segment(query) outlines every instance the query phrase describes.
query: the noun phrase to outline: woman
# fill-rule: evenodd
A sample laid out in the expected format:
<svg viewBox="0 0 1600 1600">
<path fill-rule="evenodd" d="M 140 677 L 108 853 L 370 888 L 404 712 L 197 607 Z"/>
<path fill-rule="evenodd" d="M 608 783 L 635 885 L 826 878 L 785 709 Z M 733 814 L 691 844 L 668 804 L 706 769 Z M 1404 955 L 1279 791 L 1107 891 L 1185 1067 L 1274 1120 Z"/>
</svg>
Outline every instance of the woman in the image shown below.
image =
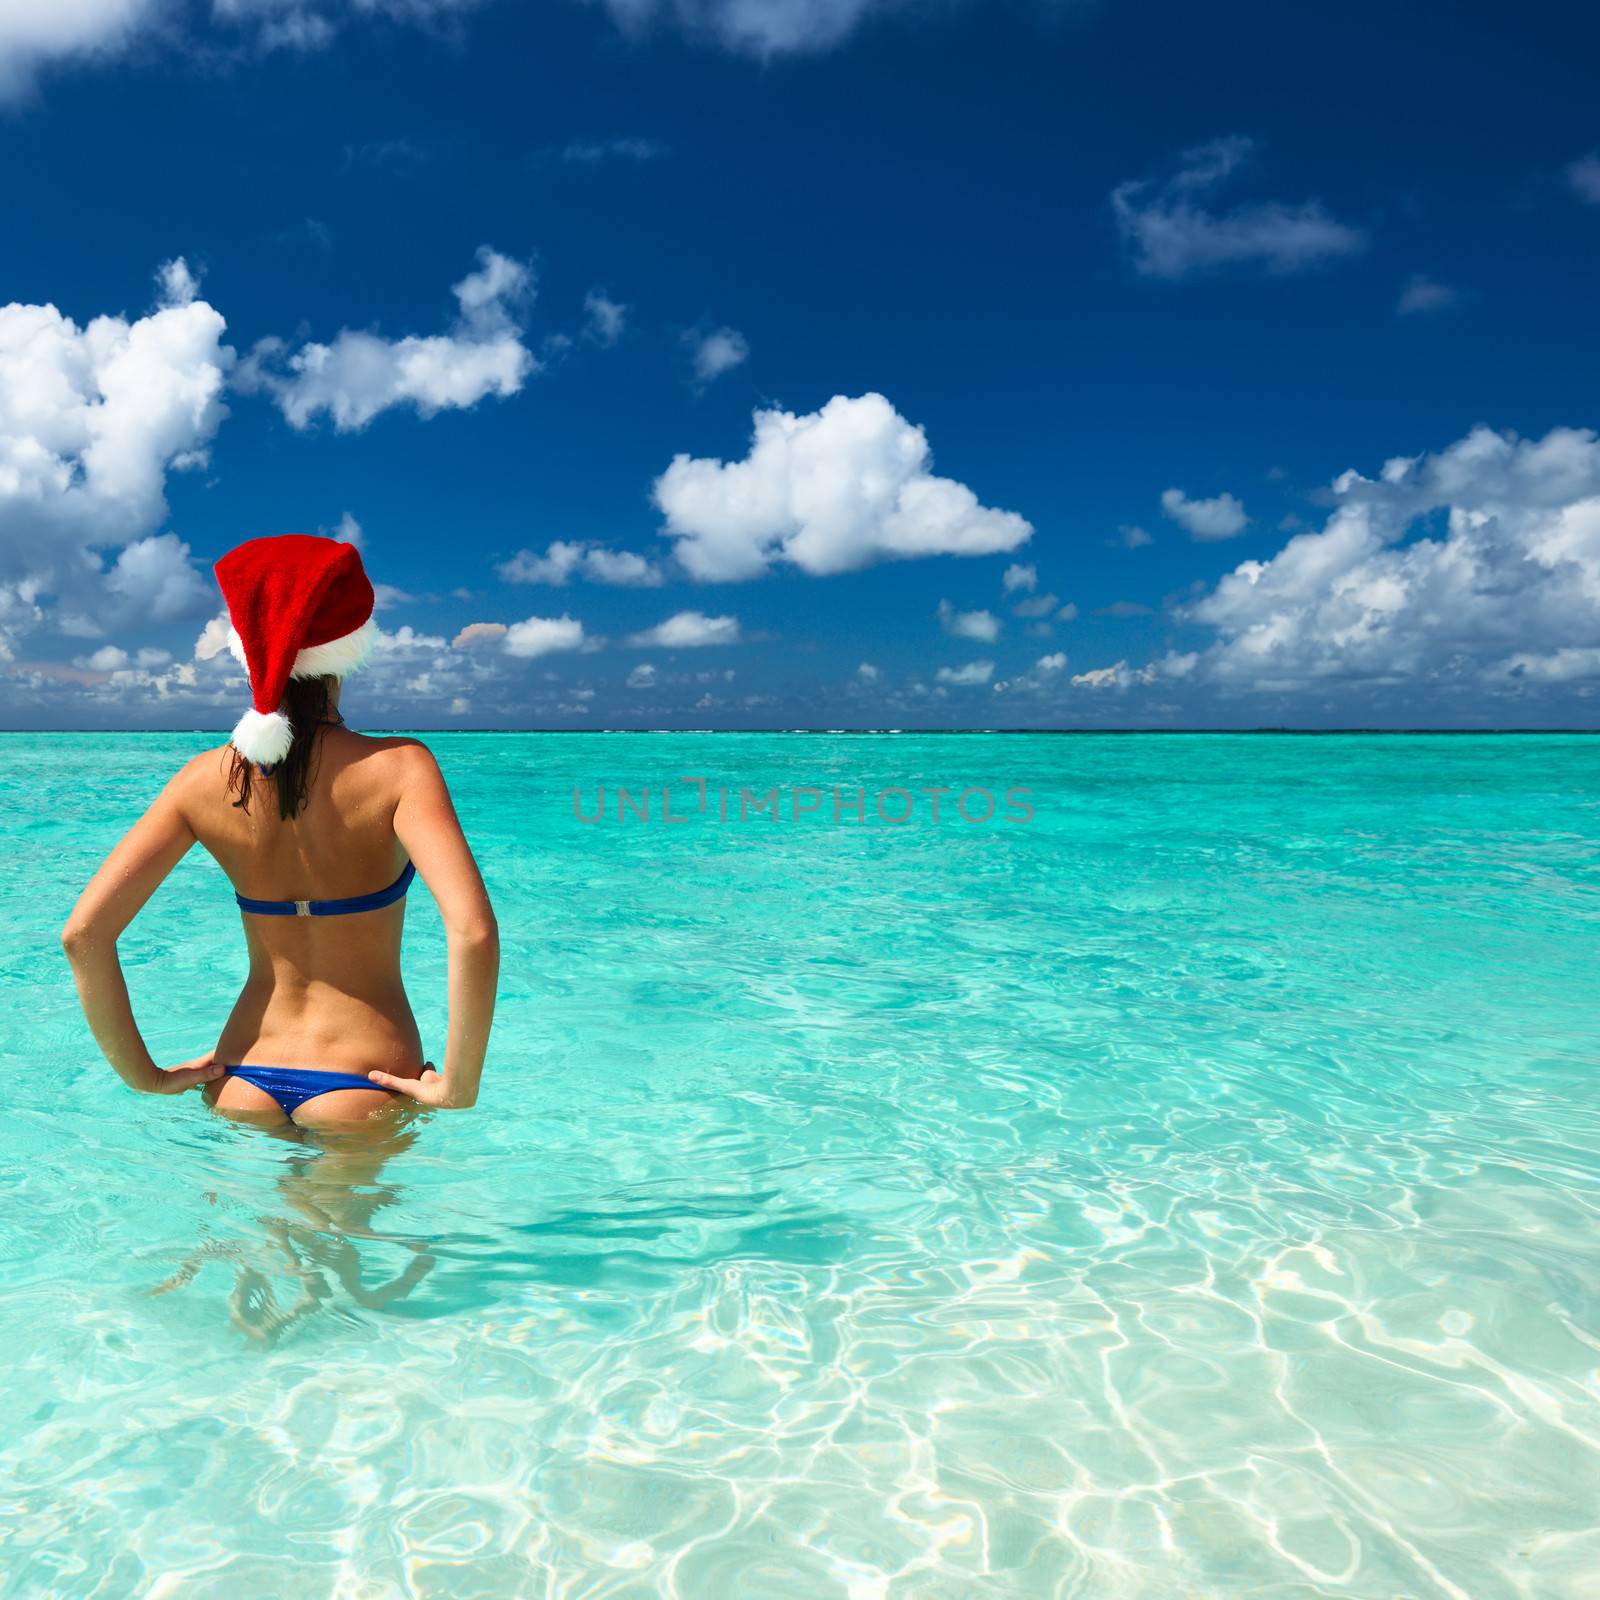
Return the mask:
<svg viewBox="0 0 1600 1600">
<path fill-rule="evenodd" d="M 355 547 L 331 539 L 288 535 L 247 541 L 215 564 L 231 621 L 229 644 L 248 670 L 254 708 L 242 717 L 229 744 L 189 760 L 104 862 L 78 901 L 62 934 L 85 1014 L 98 1043 L 125 1083 L 142 1092 L 178 1093 L 199 1085 L 218 1112 L 266 1126 L 333 1127 L 361 1123 L 400 1107 L 461 1108 L 475 1103 L 493 1011 L 498 965 L 497 922 L 437 764 L 418 740 L 362 737 L 346 728 L 338 711 L 342 678 L 359 665 L 376 640 L 372 588 Z M 135 1024 L 116 948 L 122 931 L 196 840 L 215 858 L 235 888 L 248 947 L 249 976 L 212 1052 L 175 1067 L 158 1067 Z M 399 970 L 405 895 L 413 873 L 419 874 L 441 909 L 449 946 L 448 1034 L 442 1072 L 427 1064 Z"/>
</svg>

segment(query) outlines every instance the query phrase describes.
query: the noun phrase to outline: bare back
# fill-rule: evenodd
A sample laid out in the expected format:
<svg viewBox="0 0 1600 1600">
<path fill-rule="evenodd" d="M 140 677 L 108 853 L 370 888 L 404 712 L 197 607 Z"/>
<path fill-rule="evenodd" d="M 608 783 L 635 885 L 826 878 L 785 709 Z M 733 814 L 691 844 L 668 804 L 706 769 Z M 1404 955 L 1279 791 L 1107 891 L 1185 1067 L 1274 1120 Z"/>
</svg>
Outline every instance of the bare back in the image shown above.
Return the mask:
<svg viewBox="0 0 1600 1600">
<path fill-rule="evenodd" d="M 344 898 L 371 893 L 392 883 L 409 857 L 396 832 L 396 811 L 416 754 L 427 754 L 414 740 L 364 737 L 342 728 L 327 728 L 320 737 L 306 804 L 292 821 L 279 818 L 276 784 L 256 776 L 248 812 L 238 807 L 226 786 L 231 754 L 225 745 L 186 766 L 176 798 L 196 838 L 223 868 L 235 891 L 250 898 L 274 900 Z M 226 1062 L 256 1062 L 362 1073 L 375 1069 L 411 1075 L 422 1063 L 422 1041 L 401 981 L 400 956 L 405 899 L 375 911 L 328 917 L 281 917 L 240 913 L 250 960 L 248 980 L 218 1038 L 216 1057 Z"/>
</svg>

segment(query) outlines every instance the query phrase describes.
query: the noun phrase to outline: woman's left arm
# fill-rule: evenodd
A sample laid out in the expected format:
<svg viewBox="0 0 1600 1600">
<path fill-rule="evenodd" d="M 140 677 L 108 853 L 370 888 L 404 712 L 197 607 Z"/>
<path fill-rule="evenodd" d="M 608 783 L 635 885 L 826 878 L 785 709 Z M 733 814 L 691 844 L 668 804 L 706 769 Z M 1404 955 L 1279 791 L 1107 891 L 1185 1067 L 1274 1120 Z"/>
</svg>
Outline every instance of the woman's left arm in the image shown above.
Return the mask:
<svg viewBox="0 0 1600 1600">
<path fill-rule="evenodd" d="M 122 1079 L 140 1093 L 177 1093 L 220 1076 L 224 1068 L 207 1057 L 167 1071 L 159 1068 L 146 1047 L 135 1022 L 116 947 L 119 936 L 196 840 L 178 801 L 176 792 L 185 773 L 179 772 L 106 859 L 79 898 L 63 930 L 62 943 L 72 967 L 82 1008 L 99 1046 Z"/>
</svg>

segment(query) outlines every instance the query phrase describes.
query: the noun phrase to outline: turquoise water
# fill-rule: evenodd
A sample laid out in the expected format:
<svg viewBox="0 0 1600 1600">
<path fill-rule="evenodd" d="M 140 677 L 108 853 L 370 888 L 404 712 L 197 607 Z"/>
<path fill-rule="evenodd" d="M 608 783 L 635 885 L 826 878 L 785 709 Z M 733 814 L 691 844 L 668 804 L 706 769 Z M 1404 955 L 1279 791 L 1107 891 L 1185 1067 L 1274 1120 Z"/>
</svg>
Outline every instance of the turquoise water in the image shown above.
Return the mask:
<svg viewBox="0 0 1600 1600">
<path fill-rule="evenodd" d="M 195 737 L 0 737 L 6 1145 L 0 1218 L 0 1593 L 33 1597 L 682 1597 L 686 1600 L 1009 1596 L 1548 1599 L 1592 1594 L 1600 1570 L 1596 1062 L 1600 1052 L 1600 740 L 1574 737 L 889 737 L 457 735 L 433 739 L 501 915 L 505 980 L 483 1101 L 474 1113 L 436 1117 L 382 1162 L 228 1126 L 197 1101 L 135 1098 L 94 1053 L 54 939 L 80 883 Z M 225 881 L 197 851 L 123 940 L 136 1010 L 159 1058 L 207 1049 L 243 974 L 242 944 Z M 853 788 L 1030 788 L 1031 822 L 915 818 L 904 826 L 788 816 L 791 787 Z M 444 948 L 432 901 L 411 896 L 407 976 L 431 1051 L 443 1045 Z M 686 775 L 710 779 L 710 806 L 675 788 L 682 825 L 616 819 L 613 784 L 639 791 Z M 785 820 L 736 821 L 738 786 L 784 789 Z"/>
</svg>

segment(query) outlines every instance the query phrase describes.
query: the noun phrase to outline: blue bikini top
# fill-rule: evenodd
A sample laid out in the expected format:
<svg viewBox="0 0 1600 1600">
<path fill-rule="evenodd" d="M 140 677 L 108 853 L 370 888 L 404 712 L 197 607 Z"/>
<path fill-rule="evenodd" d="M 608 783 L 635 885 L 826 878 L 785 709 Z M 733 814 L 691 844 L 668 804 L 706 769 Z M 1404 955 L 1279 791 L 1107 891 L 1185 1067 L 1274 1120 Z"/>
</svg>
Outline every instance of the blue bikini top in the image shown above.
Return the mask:
<svg viewBox="0 0 1600 1600">
<path fill-rule="evenodd" d="M 415 874 L 414 864 L 408 861 L 398 878 L 385 889 L 364 895 L 339 899 L 274 901 L 251 899 L 236 893 L 235 898 L 241 911 L 253 914 L 283 916 L 332 916 L 377 910 L 392 904 L 404 897 Z"/>
</svg>

